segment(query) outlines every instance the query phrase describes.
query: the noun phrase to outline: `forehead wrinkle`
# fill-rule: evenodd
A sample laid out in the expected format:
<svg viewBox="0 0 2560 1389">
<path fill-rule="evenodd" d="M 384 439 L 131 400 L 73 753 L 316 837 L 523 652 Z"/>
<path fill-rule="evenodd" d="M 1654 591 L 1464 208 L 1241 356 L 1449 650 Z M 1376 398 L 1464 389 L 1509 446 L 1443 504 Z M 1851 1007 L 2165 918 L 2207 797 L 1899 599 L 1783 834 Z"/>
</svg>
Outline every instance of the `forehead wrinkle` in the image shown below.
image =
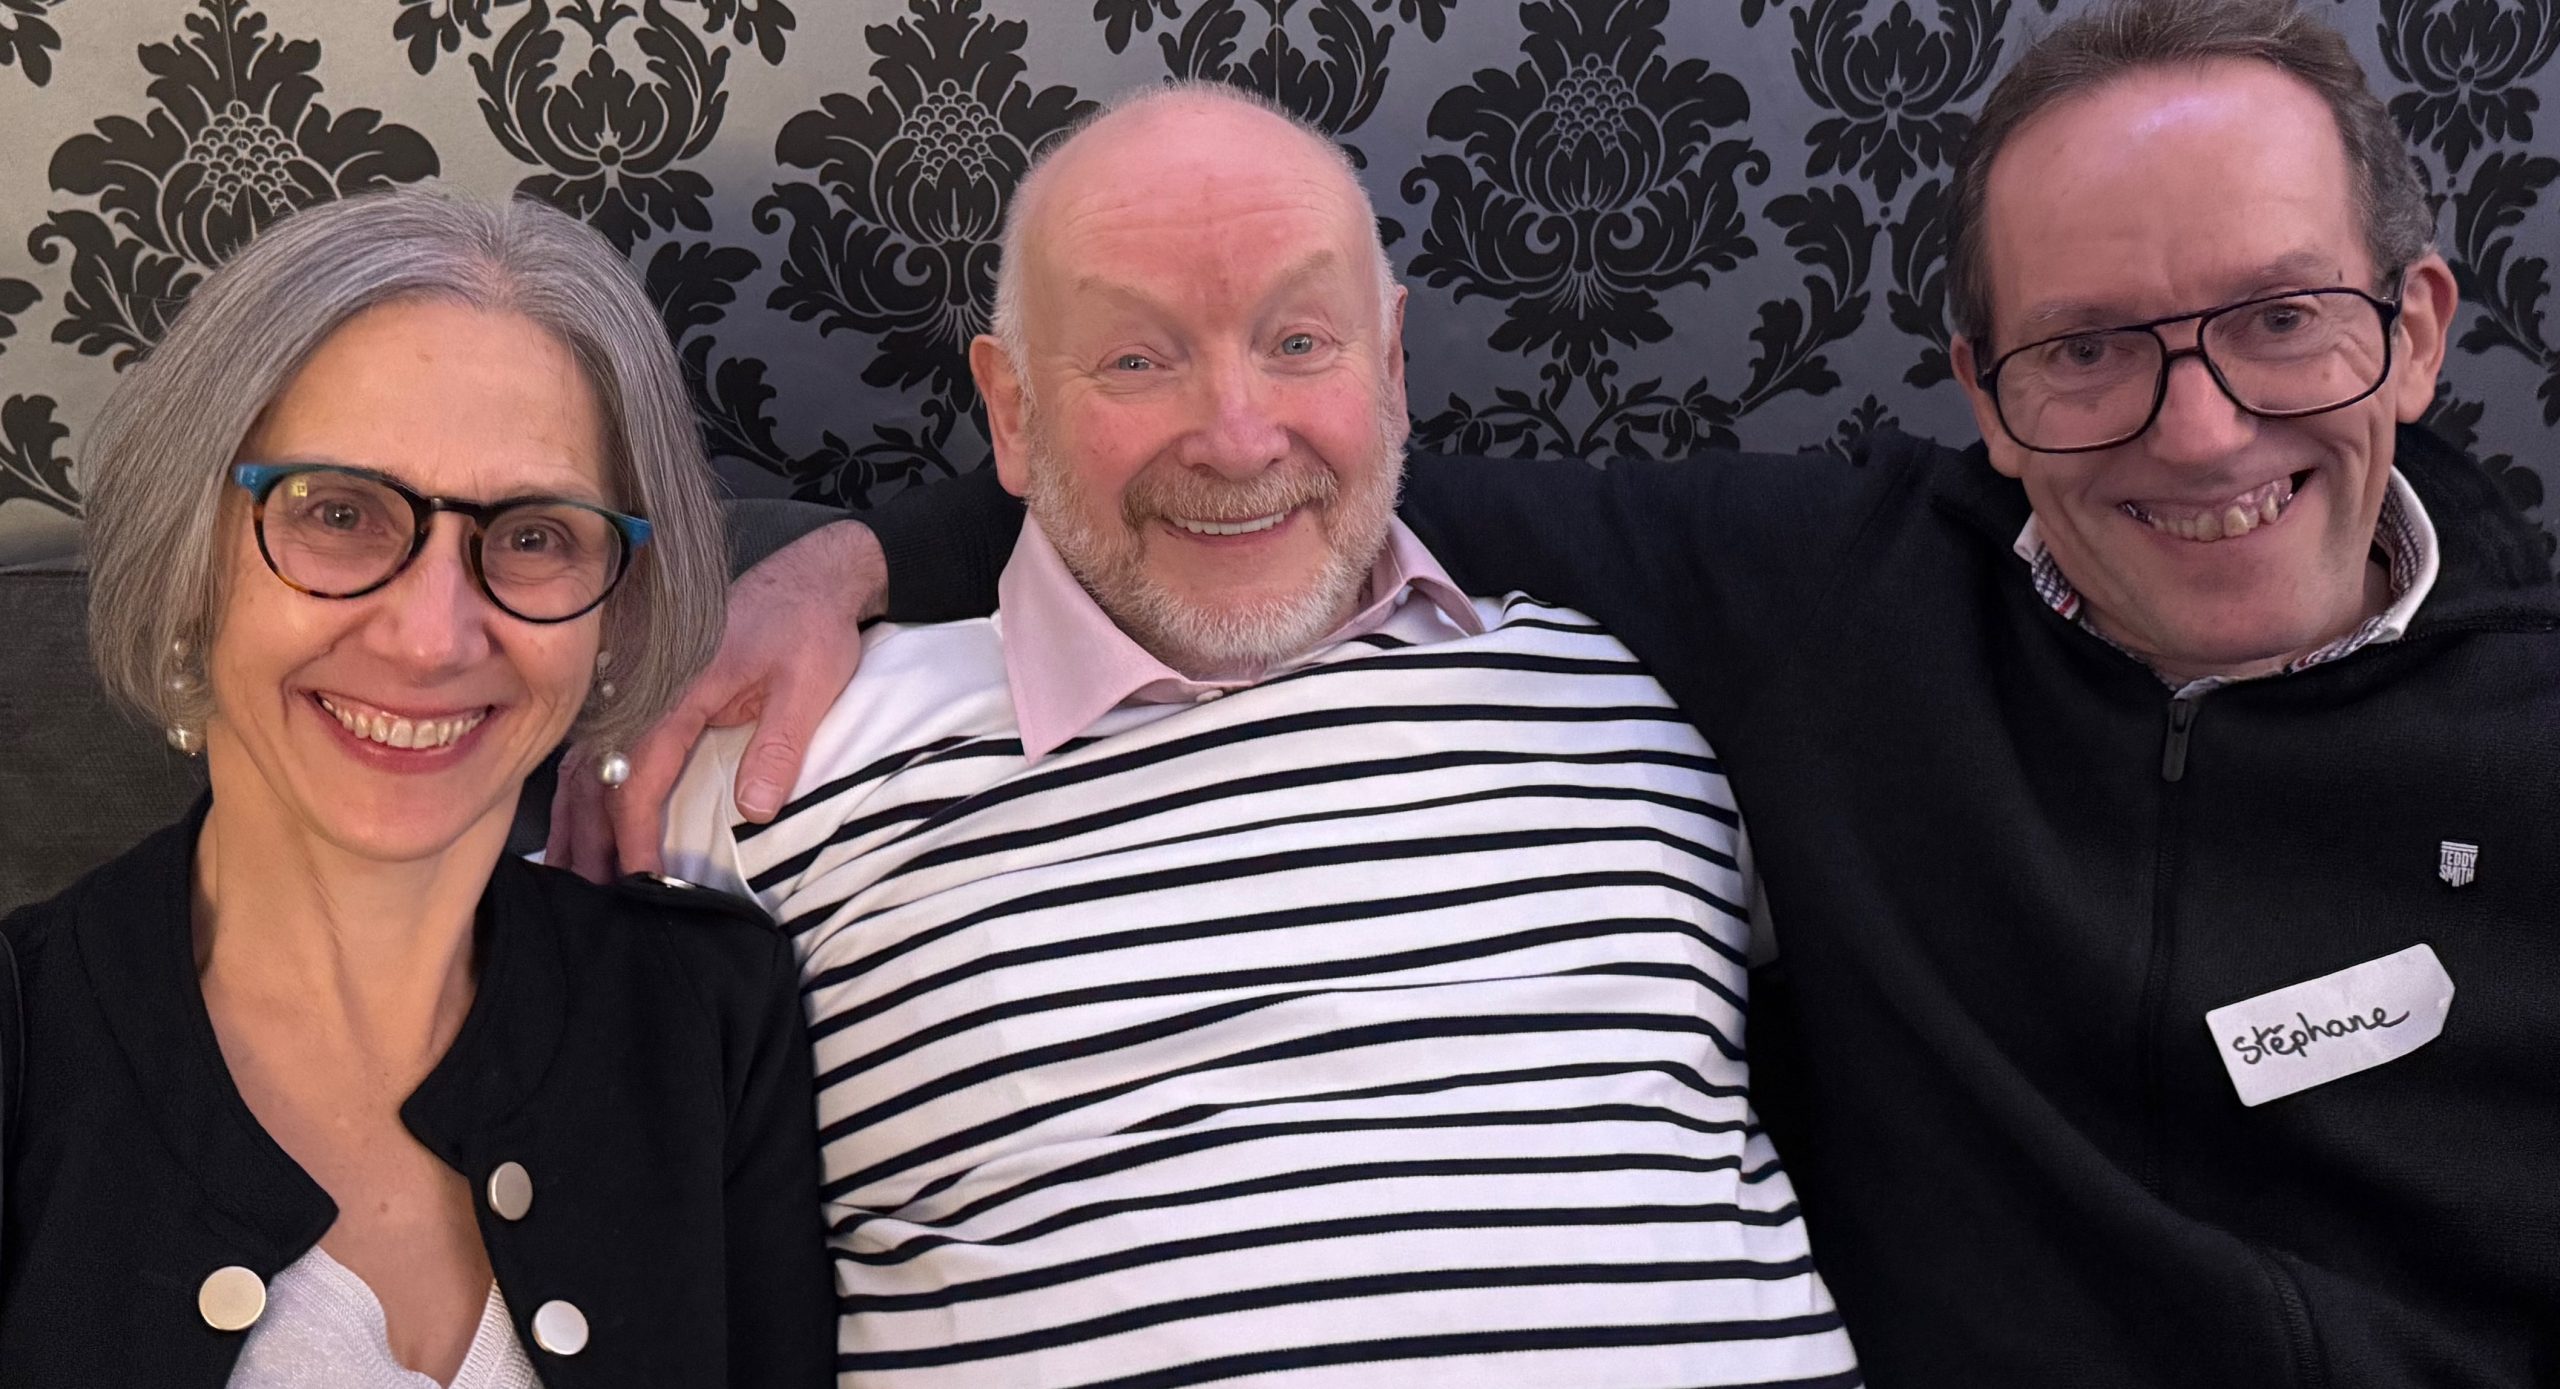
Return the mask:
<svg viewBox="0 0 2560 1389">
<path fill-rule="evenodd" d="M 1198 236 L 1211 216 L 1220 230 L 1274 215 L 1310 214 L 1332 222 L 1344 216 L 1344 198 L 1325 180 L 1300 174 L 1269 175 L 1221 169 L 1199 172 L 1179 193 L 1161 184 L 1079 187 L 1062 182 L 1038 204 L 1043 217 L 1028 229 L 1039 235 L 1029 244 L 1053 244 L 1082 237 L 1115 240 L 1132 235 Z M 1251 205 L 1236 209 L 1215 206 L 1235 201 L 1239 193 L 1251 199 Z"/>
<path fill-rule="evenodd" d="M 574 467 L 549 467 L 533 460 L 522 460 L 509 466 L 508 472 L 531 470 L 559 474 L 544 484 L 522 487 L 494 496 L 443 491 L 422 484 L 399 467 L 380 462 L 361 461 L 318 450 L 307 449 L 260 461 L 289 466 L 309 464 L 339 468 L 386 478 L 425 498 L 496 507 L 531 501 L 567 500 L 602 506 L 606 504 L 595 486 Z"/>
<path fill-rule="evenodd" d="M 314 443 L 416 454 L 428 450 L 472 470 L 525 467 L 576 476 L 604 466 L 613 424 L 602 393 L 568 341 L 522 314 L 423 297 L 391 299 L 355 314 L 328 332 L 275 392 L 240 445 L 243 453 L 309 449 Z M 422 421 L 432 426 L 429 440 L 409 437 Z"/>
<path fill-rule="evenodd" d="M 2345 271 L 2330 253 L 2306 248 L 2285 254 L 2227 277 L 2224 292 L 2211 304 L 2193 305 L 2192 312 L 2203 312 L 2217 306 L 2291 288 L 2322 288 L 2345 283 Z M 2022 319 L 2022 326 L 2031 334 L 2048 327 L 2066 323 L 2112 324 L 2134 322 L 2162 315 L 2138 314 L 2117 301 L 2083 298 L 2049 300 L 2032 308 Z"/>
<path fill-rule="evenodd" d="M 1132 306 L 1150 313 L 1159 313 L 1171 306 L 1145 281 L 1122 280 L 1099 272 L 1088 272 L 1076 277 L 1070 285 L 1075 292 L 1126 301 Z M 1341 259 L 1332 248 L 1317 248 L 1271 278 L 1271 284 L 1261 293 L 1254 307 L 1262 310 L 1340 265 Z"/>
<path fill-rule="evenodd" d="M 1044 209 L 1046 224 L 1027 268 L 1022 329 L 1026 339 L 1054 343 L 1081 320 L 1069 305 L 1090 294 L 1160 321 L 1205 304 L 1264 312 L 1283 295 L 1348 264 L 1342 242 L 1353 221 L 1318 180 L 1293 180 L 1295 188 L 1236 178 L 1212 196 L 1243 189 L 1255 196 L 1255 207 L 1212 212 L 1216 230 L 1204 233 L 1198 197 L 1174 198 L 1158 190 L 1080 190 L 1061 183 Z M 1160 274 L 1169 246 L 1178 247 L 1185 265 L 1214 265 L 1217 273 L 1198 279 L 1192 271 Z M 1295 253 L 1283 271 L 1265 277 L 1262 266 Z M 1206 247 L 1196 261 L 1190 252 Z"/>
</svg>

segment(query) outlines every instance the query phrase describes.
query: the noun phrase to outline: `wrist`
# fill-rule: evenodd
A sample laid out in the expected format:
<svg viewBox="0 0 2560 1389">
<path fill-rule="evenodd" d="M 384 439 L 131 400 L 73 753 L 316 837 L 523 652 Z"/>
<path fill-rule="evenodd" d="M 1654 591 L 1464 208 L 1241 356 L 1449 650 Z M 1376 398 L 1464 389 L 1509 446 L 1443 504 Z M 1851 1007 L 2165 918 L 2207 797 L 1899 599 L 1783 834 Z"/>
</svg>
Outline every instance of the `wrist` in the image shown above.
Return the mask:
<svg viewBox="0 0 2560 1389">
<path fill-rule="evenodd" d="M 858 521 L 848 520 L 831 524 L 820 531 L 831 551 L 830 568 L 845 577 L 845 592 L 858 599 L 853 616 L 865 623 L 883 617 L 887 610 L 888 572 L 884 550 L 871 528 Z"/>
</svg>

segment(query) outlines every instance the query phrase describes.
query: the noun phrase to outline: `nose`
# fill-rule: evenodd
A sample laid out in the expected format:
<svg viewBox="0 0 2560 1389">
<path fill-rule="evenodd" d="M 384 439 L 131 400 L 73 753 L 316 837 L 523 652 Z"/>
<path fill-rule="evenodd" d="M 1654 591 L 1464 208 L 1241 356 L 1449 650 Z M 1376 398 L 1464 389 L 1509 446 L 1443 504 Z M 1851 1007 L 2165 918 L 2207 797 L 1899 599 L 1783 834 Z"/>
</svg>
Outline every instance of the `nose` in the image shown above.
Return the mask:
<svg viewBox="0 0 2560 1389">
<path fill-rule="evenodd" d="M 2221 387 L 2201 357 L 2190 355 L 2171 362 L 2160 410 L 2148 434 L 2149 450 L 2165 462 L 2207 464 L 2224 458 L 2253 441 L 2259 421 L 2238 405 Z"/>
<path fill-rule="evenodd" d="M 437 516 L 424 548 L 409 566 L 370 599 L 376 606 L 366 634 L 377 655 L 423 677 L 460 669 L 485 656 L 489 650 L 491 618 L 498 612 L 473 578 L 465 550 L 467 524 L 460 516 Z"/>
<path fill-rule="evenodd" d="M 1197 378 L 1198 419 L 1181 452 L 1181 462 L 1238 479 L 1255 476 L 1281 462 L 1289 452 L 1288 434 L 1275 409 L 1275 387 L 1249 360 L 1231 359 L 1204 369 Z"/>
</svg>

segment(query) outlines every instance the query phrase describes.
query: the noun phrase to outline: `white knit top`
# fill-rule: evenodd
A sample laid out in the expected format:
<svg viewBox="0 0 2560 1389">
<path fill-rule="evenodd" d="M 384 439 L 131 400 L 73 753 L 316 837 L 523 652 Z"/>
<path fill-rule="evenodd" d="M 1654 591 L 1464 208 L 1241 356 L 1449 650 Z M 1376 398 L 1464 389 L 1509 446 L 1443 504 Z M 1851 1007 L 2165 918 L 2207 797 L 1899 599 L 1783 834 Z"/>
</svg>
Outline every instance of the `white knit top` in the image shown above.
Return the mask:
<svg viewBox="0 0 2560 1389">
<path fill-rule="evenodd" d="M 373 1290 L 317 1245 L 268 1283 L 266 1309 L 248 1336 L 228 1382 L 232 1389 L 439 1389 L 438 1380 L 401 1365 L 389 1347 L 385 1314 Z M 441 1389 L 541 1389 L 533 1367 L 514 1334 L 504 1298 L 494 1281 L 477 1330 L 456 1377 Z"/>
</svg>

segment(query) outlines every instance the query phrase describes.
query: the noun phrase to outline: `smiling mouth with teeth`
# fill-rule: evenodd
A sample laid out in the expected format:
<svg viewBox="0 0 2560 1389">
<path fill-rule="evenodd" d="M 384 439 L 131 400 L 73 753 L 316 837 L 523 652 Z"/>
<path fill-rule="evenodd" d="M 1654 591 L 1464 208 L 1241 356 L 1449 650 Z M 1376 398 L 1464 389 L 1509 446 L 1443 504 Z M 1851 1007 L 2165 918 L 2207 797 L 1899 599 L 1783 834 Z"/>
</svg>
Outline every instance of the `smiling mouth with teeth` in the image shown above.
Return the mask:
<svg viewBox="0 0 2560 1389">
<path fill-rule="evenodd" d="M 1289 513 L 1282 511 L 1266 516 L 1233 522 L 1198 520 L 1180 517 L 1166 517 L 1172 524 L 1189 533 L 1206 536 L 1232 536 L 1256 533 L 1272 529 L 1286 519 Z"/>
<path fill-rule="evenodd" d="M 2302 482 L 2309 476 L 2307 472 L 2286 476 L 2208 507 L 2120 503 L 2121 512 L 2165 534 L 2192 541 L 2211 542 L 2237 538 L 2275 522 L 2292 503 Z"/>
<path fill-rule="evenodd" d="M 376 711 L 366 711 L 342 705 L 325 696 L 315 695 L 314 700 L 355 736 L 390 748 L 412 750 L 437 750 L 451 745 L 485 721 L 491 711 L 487 708 L 446 718 L 415 720 Z"/>
</svg>

